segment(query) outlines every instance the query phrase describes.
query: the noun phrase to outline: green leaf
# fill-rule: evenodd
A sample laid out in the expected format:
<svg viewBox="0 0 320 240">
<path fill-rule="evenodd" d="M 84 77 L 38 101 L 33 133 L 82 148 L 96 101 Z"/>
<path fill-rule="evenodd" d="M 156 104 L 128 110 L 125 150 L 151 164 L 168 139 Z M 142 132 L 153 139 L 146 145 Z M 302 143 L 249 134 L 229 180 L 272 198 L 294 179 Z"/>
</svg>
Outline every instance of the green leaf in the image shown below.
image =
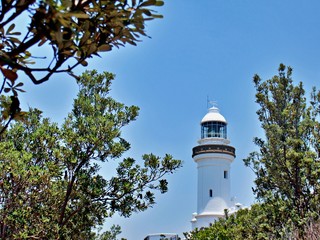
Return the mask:
<svg viewBox="0 0 320 240">
<path fill-rule="evenodd" d="M 77 12 L 79 13 L 75 12 L 69 12 L 71 13 L 66 13 L 62 16 L 67 17 L 74 17 L 82 19 L 89 19 L 89 15 L 88 15 L 85 13 Z"/>
<path fill-rule="evenodd" d="M 156 1 L 155 6 L 163 6 L 164 5 L 164 1 Z"/>
<path fill-rule="evenodd" d="M 152 14 L 153 19 L 154 18 L 161 19 L 163 18 L 163 15 L 156 14 Z"/>
</svg>

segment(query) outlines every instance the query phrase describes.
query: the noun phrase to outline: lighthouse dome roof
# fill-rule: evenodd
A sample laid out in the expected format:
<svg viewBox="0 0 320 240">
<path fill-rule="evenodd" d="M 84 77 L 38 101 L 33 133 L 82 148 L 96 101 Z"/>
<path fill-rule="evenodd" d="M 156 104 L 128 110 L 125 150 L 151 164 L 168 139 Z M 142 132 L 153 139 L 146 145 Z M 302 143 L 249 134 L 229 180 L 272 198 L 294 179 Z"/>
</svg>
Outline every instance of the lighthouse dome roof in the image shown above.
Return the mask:
<svg viewBox="0 0 320 240">
<path fill-rule="evenodd" d="M 203 118 L 201 121 L 201 123 L 208 122 L 220 122 L 227 123 L 226 119 L 221 115 L 218 108 L 214 106 L 210 108 L 208 112 Z"/>
</svg>

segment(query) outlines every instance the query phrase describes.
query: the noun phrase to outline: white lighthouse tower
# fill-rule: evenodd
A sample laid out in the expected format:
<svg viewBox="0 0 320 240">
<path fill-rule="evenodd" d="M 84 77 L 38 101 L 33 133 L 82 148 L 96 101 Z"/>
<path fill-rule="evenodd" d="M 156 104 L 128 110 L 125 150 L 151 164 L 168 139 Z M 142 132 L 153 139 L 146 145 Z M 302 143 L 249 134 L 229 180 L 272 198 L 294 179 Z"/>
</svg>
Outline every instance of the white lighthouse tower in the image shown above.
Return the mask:
<svg viewBox="0 0 320 240">
<path fill-rule="evenodd" d="M 204 227 L 208 227 L 217 219 L 225 216 L 225 209 L 229 210 L 230 213 L 235 211 L 234 203 L 232 202 L 230 194 L 230 166 L 235 158 L 235 148 L 229 145 L 230 143 L 227 137 L 227 122 L 223 116 L 220 113 L 218 107 L 212 107 L 204 117 L 201 122 L 201 138 L 198 142 L 199 145 L 193 148 L 193 152 L 192 156 L 197 166 L 198 181 L 197 204 L 197 213 L 193 213 L 192 224 L 192 229 Z"/>
</svg>

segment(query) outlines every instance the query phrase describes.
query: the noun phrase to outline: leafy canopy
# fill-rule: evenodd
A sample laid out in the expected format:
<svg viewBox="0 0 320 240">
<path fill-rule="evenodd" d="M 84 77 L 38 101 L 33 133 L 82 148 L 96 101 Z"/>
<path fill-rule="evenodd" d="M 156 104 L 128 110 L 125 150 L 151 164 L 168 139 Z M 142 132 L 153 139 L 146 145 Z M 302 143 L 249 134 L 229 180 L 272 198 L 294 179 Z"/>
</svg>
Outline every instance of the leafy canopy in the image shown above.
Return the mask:
<svg viewBox="0 0 320 240">
<path fill-rule="evenodd" d="M 310 97 L 310 101 L 308 104 L 302 82 L 295 86 L 292 79 L 292 69 L 280 63 L 278 75 L 264 82 L 257 74 L 254 78 L 256 90 L 256 100 L 260 107 L 257 113 L 260 121 L 265 133 L 265 138 L 255 138 L 255 143 L 259 148 L 260 152 L 254 152 L 245 160 L 245 164 L 253 169 L 257 177 L 255 181 L 256 184 L 255 193 L 258 199 L 267 203 L 271 203 L 280 201 L 287 206 L 280 205 L 279 211 L 289 210 L 285 216 L 293 220 L 296 226 L 303 224 L 302 218 L 315 217 L 319 211 L 320 181 L 320 163 L 319 159 L 320 149 L 320 130 L 319 113 L 320 93 L 314 87 Z"/>
<path fill-rule="evenodd" d="M 135 119 L 138 114 L 138 106 L 126 106 L 109 97 L 110 85 L 114 77 L 111 73 L 98 74 L 95 70 L 83 74 L 78 80 L 80 90 L 77 97 L 74 101 L 72 112 L 69 113 L 61 127 L 42 116 L 39 110 L 31 109 L 24 121 L 13 124 L 0 142 L 0 239 L 28 239 L 32 238 L 45 239 L 93 239 L 95 235 L 92 230 L 103 223 L 104 219 L 111 216 L 116 212 L 126 217 L 130 216 L 134 212 L 144 211 L 155 203 L 154 190 L 159 190 L 162 194 L 168 190 L 165 176 L 172 173 L 181 166 L 181 161 L 173 159 L 169 154 L 161 158 L 149 153 L 143 156 L 143 166 L 138 165 L 133 158 L 127 158 L 119 162 L 114 176 L 102 176 L 100 170 L 101 165 L 118 159 L 130 148 L 130 144 L 121 137 L 121 129 Z"/>
<path fill-rule="evenodd" d="M 78 65 L 87 66 L 87 59 L 98 55 L 102 52 L 111 51 L 114 46 L 118 48 L 127 44 L 136 45 L 141 36 L 147 36 L 145 29 L 146 21 L 163 17 L 155 13 L 154 8 L 164 4 L 163 0 L 69 0 L 6 0 L 0 2 L 0 70 L 4 78 L 0 86 L 0 95 L 11 93 L 11 101 L 1 100 L 1 108 L 2 114 L 0 136 L 12 119 L 19 120 L 26 114 L 19 107 L 18 93 L 24 91 L 20 73 L 28 78 L 35 84 L 40 84 L 49 80 L 53 74 L 65 72 L 76 78 L 73 71 Z"/>
<path fill-rule="evenodd" d="M 14 82 L 17 77 L 16 71 L 23 71 L 36 85 L 48 80 L 51 75 L 56 72 L 71 72 L 79 64 L 86 65 L 85 60 L 104 51 L 109 51 L 114 47 L 123 46 L 128 43 L 135 46 L 140 36 L 146 36 L 145 29 L 145 21 L 151 20 L 162 16 L 156 14 L 151 8 L 157 6 L 162 6 L 164 1 L 158 0 L 118 0 L 114 1 L 108 0 L 73 0 L 69 1 L 57 0 L 34 0 L 30 1 L 20 0 L 1 1 L 0 22 L 0 68 L 5 77 Z M 51 59 L 46 67 L 31 67 L 36 61 L 38 62 L 49 56 Z M 45 56 L 36 56 L 33 52 L 44 52 Z M 42 73 L 40 77 L 36 76 L 35 73 Z M 48 54 L 51 48 L 51 56 Z M 69 62 L 67 66 L 62 64 Z M 71 58 L 76 61 L 70 62 Z M 18 24 L 20 29 L 16 30 Z"/>
</svg>

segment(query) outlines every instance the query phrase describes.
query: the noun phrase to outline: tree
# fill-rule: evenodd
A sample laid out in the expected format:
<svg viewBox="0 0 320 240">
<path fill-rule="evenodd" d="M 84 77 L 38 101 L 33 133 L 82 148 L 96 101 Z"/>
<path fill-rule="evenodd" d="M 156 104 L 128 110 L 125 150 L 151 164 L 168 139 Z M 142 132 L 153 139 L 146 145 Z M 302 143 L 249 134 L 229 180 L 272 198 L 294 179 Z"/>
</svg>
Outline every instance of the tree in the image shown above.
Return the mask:
<svg viewBox="0 0 320 240">
<path fill-rule="evenodd" d="M 200 240 L 204 239 L 213 240 L 217 239 L 230 240 L 241 240 L 245 239 L 256 240 L 283 239 L 295 239 L 292 229 L 289 229 L 287 225 L 278 225 L 274 220 L 277 213 L 273 205 L 262 203 L 257 203 L 248 208 L 241 209 L 232 215 L 228 215 L 224 218 L 221 218 L 216 221 L 209 227 L 201 229 L 197 229 L 189 233 L 185 233 L 185 237 L 189 240 Z"/>
<path fill-rule="evenodd" d="M 259 148 L 259 152 L 254 152 L 250 154 L 248 158 L 244 160 L 246 165 L 252 168 L 256 175 L 254 192 L 259 200 L 274 207 L 277 218 L 274 221 L 282 224 L 290 220 L 295 227 L 302 228 L 309 218 L 317 218 L 319 210 L 320 178 L 320 163 L 319 159 L 320 149 L 320 129 L 319 116 L 320 110 L 319 106 L 320 98 L 320 94 L 314 87 L 311 94 L 310 102 L 308 105 L 305 95 L 305 91 L 301 82 L 295 86 L 292 79 L 292 68 L 284 65 L 280 63 L 279 70 L 279 74 L 268 80 L 264 81 L 257 75 L 254 76 L 254 82 L 256 90 L 256 102 L 261 106 L 257 113 L 262 127 L 265 133 L 265 138 L 255 138 L 254 142 Z"/>
<path fill-rule="evenodd" d="M 145 30 L 145 22 L 162 16 L 157 14 L 152 8 L 163 5 L 163 0 L 113 0 L 72 0 L 68 1 L 62 0 L 7 0 L 0 3 L 0 69 L 4 77 L 0 90 L 0 94 L 11 92 L 13 97 L 12 102 L 4 111 L 9 112 L 9 116 L 2 116 L 9 123 L 12 119 L 21 117 L 19 103 L 17 96 L 19 91 L 23 91 L 23 82 L 18 82 L 18 73 L 23 73 L 35 84 L 40 84 L 49 80 L 52 75 L 56 73 L 66 72 L 75 77 L 73 71 L 79 64 L 87 66 L 86 59 L 99 55 L 100 52 L 109 51 L 114 47 L 120 47 L 128 43 L 135 46 L 141 36 L 147 36 Z"/>
<path fill-rule="evenodd" d="M 135 106 L 127 106 L 114 100 L 108 96 L 113 75 L 109 73 L 99 74 L 94 70 L 83 74 L 78 80 L 80 90 L 77 97 L 74 101 L 72 112 L 68 115 L 61 127 L 47 119 L 42 117 L 39 110 L 31 109 L 24 121 L 15 123 L 5 134 L 5 138 L 0 141 L 0 239 L 7 239 L 15 238 L 22 239 L 93 239 L 95 235 L 91 230 L 95 227 L 101 225 L 106 217 L 111 217 L 116 211 L 127 218 L 133 212 L 143 211 L 155 203 L 153 190 L 158 190 L 162 193 L 167 192 L 167 182 L 163 177 L 168 174 L 172 173 L 181 166 L 181 161 L 173 159 L 170 155 L 166 155 L 162 158 L 149 154 L 143 156 L 144 166 L 139 166 L 133 158 L 125 158 L 117 167 L 115 176 L 106 178 L 100 175 L 100 165 L 121 157 L 123 153 L 130 148 L 130 144 L 121 137 L 121 128 L 137 118 L 139 108 Z"/>
<path fill-rule="evenodd" d="M 120 233 L 121 235 L 121 227 L 118 225 L 112 225 L 110 229 L 110 231 L 106 231 L 100 235 L 97 236 L 97 239 L 102 240 L 117 240 L 117 237 Z M 121 240 L 123 240 L 122 238 Z"/>
</svg>

